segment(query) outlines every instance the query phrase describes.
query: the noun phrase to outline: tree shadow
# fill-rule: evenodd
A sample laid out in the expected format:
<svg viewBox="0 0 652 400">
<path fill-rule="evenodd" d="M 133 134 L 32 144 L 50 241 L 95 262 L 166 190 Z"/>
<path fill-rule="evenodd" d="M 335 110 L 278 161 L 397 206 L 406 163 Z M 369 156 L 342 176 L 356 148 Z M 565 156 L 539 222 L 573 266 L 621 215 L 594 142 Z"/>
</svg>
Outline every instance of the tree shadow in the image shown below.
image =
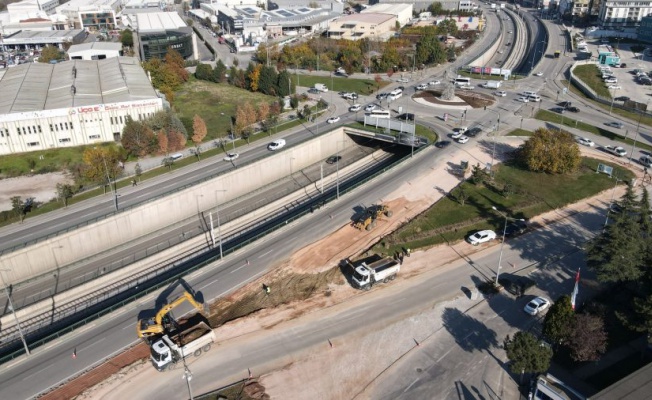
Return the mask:
<svg viewBox="0 0 652 400">
<path fill-rule="evenodd" d="M 455 385 L 457 393 L 458 399 L 463 400 L 484 400 L 483 396 L 477 397 L 471 392 L 471 391 L 463 382 L 459 381 L 455 381 Z"/>
<path fill-rule="evenodd" d="M 476 319 L 469 316 L 454 308 L 446 308 L 442 314 L 443 325 L 448 332 L 452 335 L 456 342 L 464 351 L 469 352 L 487 350 L 498 345 L 496 334 L 494 331 L 486 327 L 485 324 Z"/>
</svg>

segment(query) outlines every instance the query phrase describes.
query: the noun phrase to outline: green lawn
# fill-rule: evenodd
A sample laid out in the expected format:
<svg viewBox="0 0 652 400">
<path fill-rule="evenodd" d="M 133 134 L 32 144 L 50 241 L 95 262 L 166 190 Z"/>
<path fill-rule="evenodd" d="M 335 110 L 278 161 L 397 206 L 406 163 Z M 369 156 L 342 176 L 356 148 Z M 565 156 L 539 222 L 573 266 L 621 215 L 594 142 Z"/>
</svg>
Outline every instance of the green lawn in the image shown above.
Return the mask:
<svg viewBox="0 0 652 400">
<path fill-rule="evenodd" d="M 509 163 L 496 166 L 494 187 L 482 185 L 477 186 L 469 182 L 463 182 L 460 187 L 469 195 L 462 206 L 458 200 L 459 188 L 455 189 L 423 213 L 395 232 L 384 238 L 382 242 L 375 246 L 374 251 L 392 254 L 402 247 L 417 248 L 426 247 L 441 243 L 454 242 L 462 239 L 474 230 L 487 229 L 499 230 L 504 221 L 502 217 L 491 209 L 493 205 L 515 218 L 523 218 L 528 219 L 540 214 L 577 201 L 613 187 L 614 180 L 603 174 L 595 174 L 599 160 L 584 158 L 580 169 L 577 173 L 568 175 L 555 175 L 529 172 Z M 615 174 L 621 179 L 629 180 L 634 175 L 629 171 L 613 164 L 608 164 L 614 167 Z M 507 197 L 503 196 L 502 190 L 507 182 L 512 188 L 512 194 Z"/>
<path fill-rule="evenodd" d="M 626 137 L 622 134 L 616 133 L 601 127 L 570 118 L 564 115 L 563 120 L 563 125 L 566 126 L 575 128 L 604 137 L 608 139 L 621 142 L 628 145 L 633 145 L 635 136 L 633 134 Z M 562 119 L 562 115 L 557 113 L 546 110 L 539 110 L 536 114 L 535 118 L 544 121 L 561 124 Z M 652 151 L 652 146 L 638 141 L 637 140 L 636 145 L 637 148 Z"/>
<path fill-rule="evenodd" d="M 576 67 L 573 71 L 574 74 L 596 92 L 600 96 L 610 99 L 612 97 L 610 92 L 605 85 L 602 79 L 602 74 L 599 70 L 597 66 L 592 64 L 585 65 L 581 65 Z"/>
<path fill-rule="evenodd" d="M 505 136 L 528 136 L 528 137 L 533 135 L 533 133 L 534 132 L 523 129 L 515 129 L 511 131 Z"/>
<path fill-rule="evenodd" d="M 587 97 L 583 92 L 573 85 L 571 85 L 570 90 L 574 93 L 585 98 L 588 101 L 592 102 L 596 106 L 603 108 L 605 110 L 611 110 L 612 114 L 616 114 L 622 117 L 627 118 L 633 121 L 638 121 L 640 117 L 640 125 L 652 126 L 652 117 L 615 107 L 611 108 L 611 106 L 606 104 L 601 103 Z M 568 81 L 562 81 L 565 86 L 567 86 Z"/>
<path fill-rule="evenodd" d="M 369 95 L 379 90 L 379 84 L 381 89 L 390 84 L 388 81 L 382 80 L 377 84 L 374 79 L 375 75 L 370 75 L 370 79 L 358 79 L 338 77 L 334 76 L 331 82 L 331 77 L 327 76 L 312 76 L 299 74 L 299 75 L 292 74 L 293 83 L 298 86 L 307 87 L 312 87 L 317 83 L 321 83 L 327 86 L 330 91 L 334 91 L 334 96 L 336 96 L 339 91 L 352 92 L 364 95 Z M 326 93 L 321 96 L 327 99 L 330 93 Z"/>
</svg>

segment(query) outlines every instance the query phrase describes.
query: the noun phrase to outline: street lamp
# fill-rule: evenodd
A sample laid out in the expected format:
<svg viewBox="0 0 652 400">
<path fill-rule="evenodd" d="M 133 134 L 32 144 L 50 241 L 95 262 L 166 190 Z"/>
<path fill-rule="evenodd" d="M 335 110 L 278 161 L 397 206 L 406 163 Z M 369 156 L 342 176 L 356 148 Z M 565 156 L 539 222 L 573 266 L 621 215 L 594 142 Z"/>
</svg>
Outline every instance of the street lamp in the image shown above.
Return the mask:
<svg viewBox="0 0 652 400">
<path fill-rule="evenodd" d="M 509 217 L 505 214 L 501 212 L 494 206 L 491 208 L 505 218 L 503 234 L 499 258 L 496 275 L 495 285 L 498 286 L 498 282 L 500 273 L 501 265 L 503 254 L 503 250 L 505 239 L 507 224 L 508 220 L 519 221 L 524 222 L 524 219 L 518 219 Z"/>
<path fill-rule="evenodd" d="M 228 190 L 215 190 L 216 206 L 216 213 L 218 232 L 219 240 L 219 244 L 220 260 L 223 259 L 223 255 L 222 240 L 220 220 L 219 211 L 219 207 L 218 192 L 224 193 Z M 212 221 L 212 214 L 208 214 L 210 215 L 211 230 L 211 234 L 214 247 L 215 245 L 215 239 L 213 226 Z"/>
<path fill-rule="evenodd" d="M 636 133 L 631 153 L 629 159 L 628 163 L 631 163 L 632 158 L 635 150 L 636 149 L 636 145 L 639 132 L 640 125 L 643 114 L 644 113 L 639 111 L 639 118 L 637 124 Z M 650 101 L 650 100 L 649 99 L 646 103 L 646 107 L 645 109 L 646 111 Z"/>
<path fill-rule="evenodd" d="M 345 144 L 347 142 L 343 140 L 342 141 L 338 141 L 336 144 L 336 150 L 337 148 L 336 155 L 336 197 L 339 201 L 339 157 L 339 143 L 341 143 Z"/>
<path fill-rule="evenodd" d="M 537 54 L 537 51 L 539 44 L 544 43 L 548 43 L 545 41 L 540 41 L 535 44 L 535 52 L 533 53 L 533 57 L 531 61 L 531 71 L 533 71 L 533 64 Z"/>
<path fill-rule="evenodd" d="M 500 122 L 500 113 L 496 111 L 492 110 L 486 110 L 492 112 L 493 112 L 497 114 L 497 122 L 496 129 L 493 134 L 493 146 L 491 163 L 490 168 L 490 176 L 493 177 L 493 169 L 495 156 L 496 142 L 496 136 L 499 130 Z"/>
<path fill-rule="evenodd" d="M 30 351 L 27 345 L 26 340 L 24 335 L 19 321 L 14 307 L 12 299 L 11 294 L 8 289 L 2 273 L 3 272 L 11 271 L 8 269 L 0 269 L 0 278 L 2 281 L 3 286 L 8 299 L 10 308 L 11 308 L 20 337 L 27 355 L 31 355 Z"/>
</svg>

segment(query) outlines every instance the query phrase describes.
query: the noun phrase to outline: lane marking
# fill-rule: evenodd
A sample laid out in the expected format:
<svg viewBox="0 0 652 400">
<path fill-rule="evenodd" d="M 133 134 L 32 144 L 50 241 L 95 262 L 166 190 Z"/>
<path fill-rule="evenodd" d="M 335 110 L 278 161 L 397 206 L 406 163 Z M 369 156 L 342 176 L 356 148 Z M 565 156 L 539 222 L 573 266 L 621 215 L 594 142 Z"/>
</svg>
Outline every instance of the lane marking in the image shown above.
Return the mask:
<svg viewBox="0 0 652 400">
<path fill-rule="evenodd" d="M 262 254 L 258 257 L 257 257 L 258 259 L 262 258 L 267 255 L 271 253 L 271 252 L 275 250 L 273 249 L 270 250 Z"/>
<path fill-rule="evenodd" d="M 84 350 L 97 345 L 99 343 L 107 339 L 105 338 L 107 337 L 103 337 L 97 341 L 86 346 L 81 348 L 77 349 L 77 352 L 81 352 Z"/>
<path fill-rule="evenodd" d="M 198 288 L 200 290 L 205 288 L 213 284 L 214 283 L 218 282 L 218 279 L 216 279 Z"/>
</svg>

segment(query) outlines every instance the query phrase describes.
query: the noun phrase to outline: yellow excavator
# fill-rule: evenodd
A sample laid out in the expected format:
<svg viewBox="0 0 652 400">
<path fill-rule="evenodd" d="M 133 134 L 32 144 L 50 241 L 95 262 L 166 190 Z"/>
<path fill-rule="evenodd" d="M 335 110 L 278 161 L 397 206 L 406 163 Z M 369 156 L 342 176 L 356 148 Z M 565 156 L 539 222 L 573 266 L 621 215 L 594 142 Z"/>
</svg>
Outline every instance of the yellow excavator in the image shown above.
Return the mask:
<svg viewBox="0 0 652 400">
<path fill-rule="evenodd" d="M 170 311 L 186 301 L 190 302 L 201 314 L 206 314 L 203 304 L 198 303 L 194 298 L 192 294 L 186 291 L 179 297 L 170 303 L 165 305 L 159 310 L 154 318 L 142 319 L 138 321 L 137 328 L 137 333 L 140 338 L 144 338 L 165 333 L 165 328 L 164 323 L 167 315 Z"/>
</svg>

